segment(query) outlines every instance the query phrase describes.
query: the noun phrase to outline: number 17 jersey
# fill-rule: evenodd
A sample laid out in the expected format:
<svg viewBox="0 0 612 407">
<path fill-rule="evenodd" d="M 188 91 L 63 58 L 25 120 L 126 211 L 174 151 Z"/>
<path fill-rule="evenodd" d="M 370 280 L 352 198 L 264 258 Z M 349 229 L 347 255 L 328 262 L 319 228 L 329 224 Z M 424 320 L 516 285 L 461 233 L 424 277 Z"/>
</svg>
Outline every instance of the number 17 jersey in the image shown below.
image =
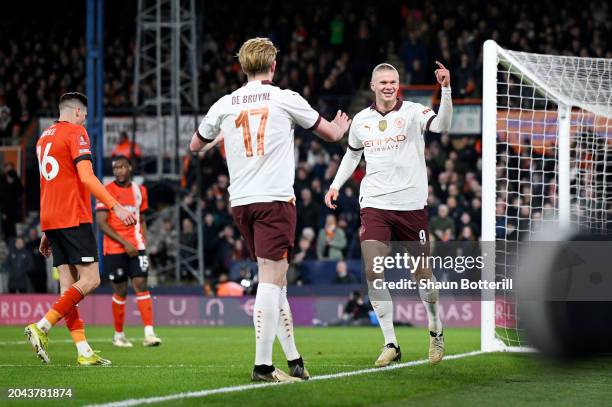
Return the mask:
<svg viewBox="0 0 612 407">
<path fill-rule="evenodd" d="M 229 193 L 232 207 L 262 202 L 287 201 L 294 199 L 293 187 L 295 170 L 294 135 L 295 125 L 311 130 L 315 130 L 322 118 L 299 93 L 288 90 L 282 90 L 268 81 L 250 81 L 244 86 L 230 94 L 219 99 L 210 109 L 198 127 L 198 136 L 205 141 L 211 141 L 222 131 L 224 135 L 224 142 L 230 179 Z"/>
<path fill-rule="evenodd" d="M 82 223 L 92 223 L 92 213 L 90 193 L 80 181 L 77 170 L 76 165 L 81 160 L 92 160 L 89 138 L 84 126 L 63 122 L 57 122 L 46 129 L 41 135 L 36 145 L 36 152 L 38 160 L 40 176 L 40 214 L 42 231 L 75 227 Z"/>
</svg>

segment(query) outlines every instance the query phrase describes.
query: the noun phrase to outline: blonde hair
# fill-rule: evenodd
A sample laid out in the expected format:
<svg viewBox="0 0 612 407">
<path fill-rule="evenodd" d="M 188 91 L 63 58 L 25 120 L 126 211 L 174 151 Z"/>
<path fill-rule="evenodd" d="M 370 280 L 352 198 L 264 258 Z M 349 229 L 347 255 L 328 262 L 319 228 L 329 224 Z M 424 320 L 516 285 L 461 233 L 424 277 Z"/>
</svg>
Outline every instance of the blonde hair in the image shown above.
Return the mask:
<svg viewBox="0 0 612 407">
<path fill-rule="evenodd" d="M 253 75 L 261 73 L 267 73 L 275 60 L 278 50 L 269 38 L 256 37 L 248 40 L 242 45 L 237 55 L 243 71 L 248 75 Z"/>
<path fill-rule="evenodd" d="M 371 76 L 371 82 L 373 82 L 373 79 L 376 72 L 383 71 L 394 71 L 398 76 L 399 78 L 399 74 L 396 68 L 392 65 L 388 63 L 379 63 L 373 70 Z"/>
</svg>

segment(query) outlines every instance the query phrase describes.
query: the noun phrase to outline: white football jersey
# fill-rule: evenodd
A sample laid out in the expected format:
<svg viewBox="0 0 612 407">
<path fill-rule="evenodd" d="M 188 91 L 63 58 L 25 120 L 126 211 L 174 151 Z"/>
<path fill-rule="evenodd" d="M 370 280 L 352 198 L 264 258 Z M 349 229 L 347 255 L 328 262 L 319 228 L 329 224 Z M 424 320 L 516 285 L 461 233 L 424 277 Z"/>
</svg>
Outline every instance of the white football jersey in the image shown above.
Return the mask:
<svg viewBox="0 0 612 407">
<path fill-rule="evenodd" d="M 349 134 L 349 148 L 356 150 L 364 149 L 366 165 L 366 175 L 361 184 L 359 201 L 362 208 L 369 207 L 390 210 L 416 210 L 424 208 L 427 202 L 428 190 L 427 172 L 424 151 L 425 146 L 424 135 L 431 121 L 436 115 L 432 109 L 421 104 L 398 100 L 393 110 L 383 114 L 376 110 L 373 105 L 361 111 L 354 117 Z"/>
<path fill-rule="evenodd" d="M 301 95 L 290 90 L 282 90 L 268 81 L 251 81 L 236 91 L 219 99 L 210 109 L 202 121 L 198 129 L 198 136 L 207 141 L 211 141 L 222 131 L 224 135 L 224 142 L 230 179 L 229 191 L 231 207 L 261 202 L 288 201 L 295 198 L 293 188 L 295 169 L 294 144 L 294 128 L 296 124 L 306 129 L 314 129 L 321 120 L 320 116 Z"/>
</svg>

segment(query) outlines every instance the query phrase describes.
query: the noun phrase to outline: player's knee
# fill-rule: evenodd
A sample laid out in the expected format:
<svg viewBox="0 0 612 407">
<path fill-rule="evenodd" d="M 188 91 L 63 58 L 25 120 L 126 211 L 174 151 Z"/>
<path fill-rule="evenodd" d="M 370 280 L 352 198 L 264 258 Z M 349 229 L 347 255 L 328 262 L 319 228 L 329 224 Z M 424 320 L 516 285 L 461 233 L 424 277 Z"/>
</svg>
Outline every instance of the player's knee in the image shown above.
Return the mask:
<svg viewBox="0 0 612 407">
<path fill-rule="evenodd" d="M 121 297 L 125 298 L 127 295 L 127 284 L 122 284 L 124 285 L 118 285 L 120 286 L 115 285 L 114 290 L 115 294 Z"/>
<path fill-rule="evenodd" d="M 147 290 L 146 280 L 144 278 L 140 279 L 133 279 L 132 284 L 133 288 L 136 293 L 142 292 Z M 127 292 L 127 287 L 126 290 Z"/>
<path fill-rule="evenodd" d="M 86 289 L 88 293 L 91 292 L 97 288 L 100 284 L 100 279 L 99 275 L 94 275 L 89 277 L 84 281 L 82 282 L 86 285 Z"/>
</svg>

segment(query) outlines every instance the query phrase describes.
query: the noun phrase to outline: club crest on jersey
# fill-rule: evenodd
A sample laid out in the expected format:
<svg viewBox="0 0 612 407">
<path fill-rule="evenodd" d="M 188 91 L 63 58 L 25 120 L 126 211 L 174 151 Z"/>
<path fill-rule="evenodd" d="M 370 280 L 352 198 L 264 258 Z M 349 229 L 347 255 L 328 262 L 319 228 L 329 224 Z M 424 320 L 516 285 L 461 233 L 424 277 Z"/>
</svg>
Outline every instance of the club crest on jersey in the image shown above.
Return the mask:
<svg viewBox="0 0 612 407">
<path fill-rule="evenodd" d="M 405 120 L 402 118 L 396 118 L 394 121 L 394 123 L 395 127 L 399 129 L 403 128 L 405 124 Z"/>
<path fill-rule="evenodd" d="M 381 132 L 384 132 L 386 130 L 387 126 L 387 121 L 383 119 L 384 120 L 380 120 L 378 124 L 378 127 Z"/>
</svg>

